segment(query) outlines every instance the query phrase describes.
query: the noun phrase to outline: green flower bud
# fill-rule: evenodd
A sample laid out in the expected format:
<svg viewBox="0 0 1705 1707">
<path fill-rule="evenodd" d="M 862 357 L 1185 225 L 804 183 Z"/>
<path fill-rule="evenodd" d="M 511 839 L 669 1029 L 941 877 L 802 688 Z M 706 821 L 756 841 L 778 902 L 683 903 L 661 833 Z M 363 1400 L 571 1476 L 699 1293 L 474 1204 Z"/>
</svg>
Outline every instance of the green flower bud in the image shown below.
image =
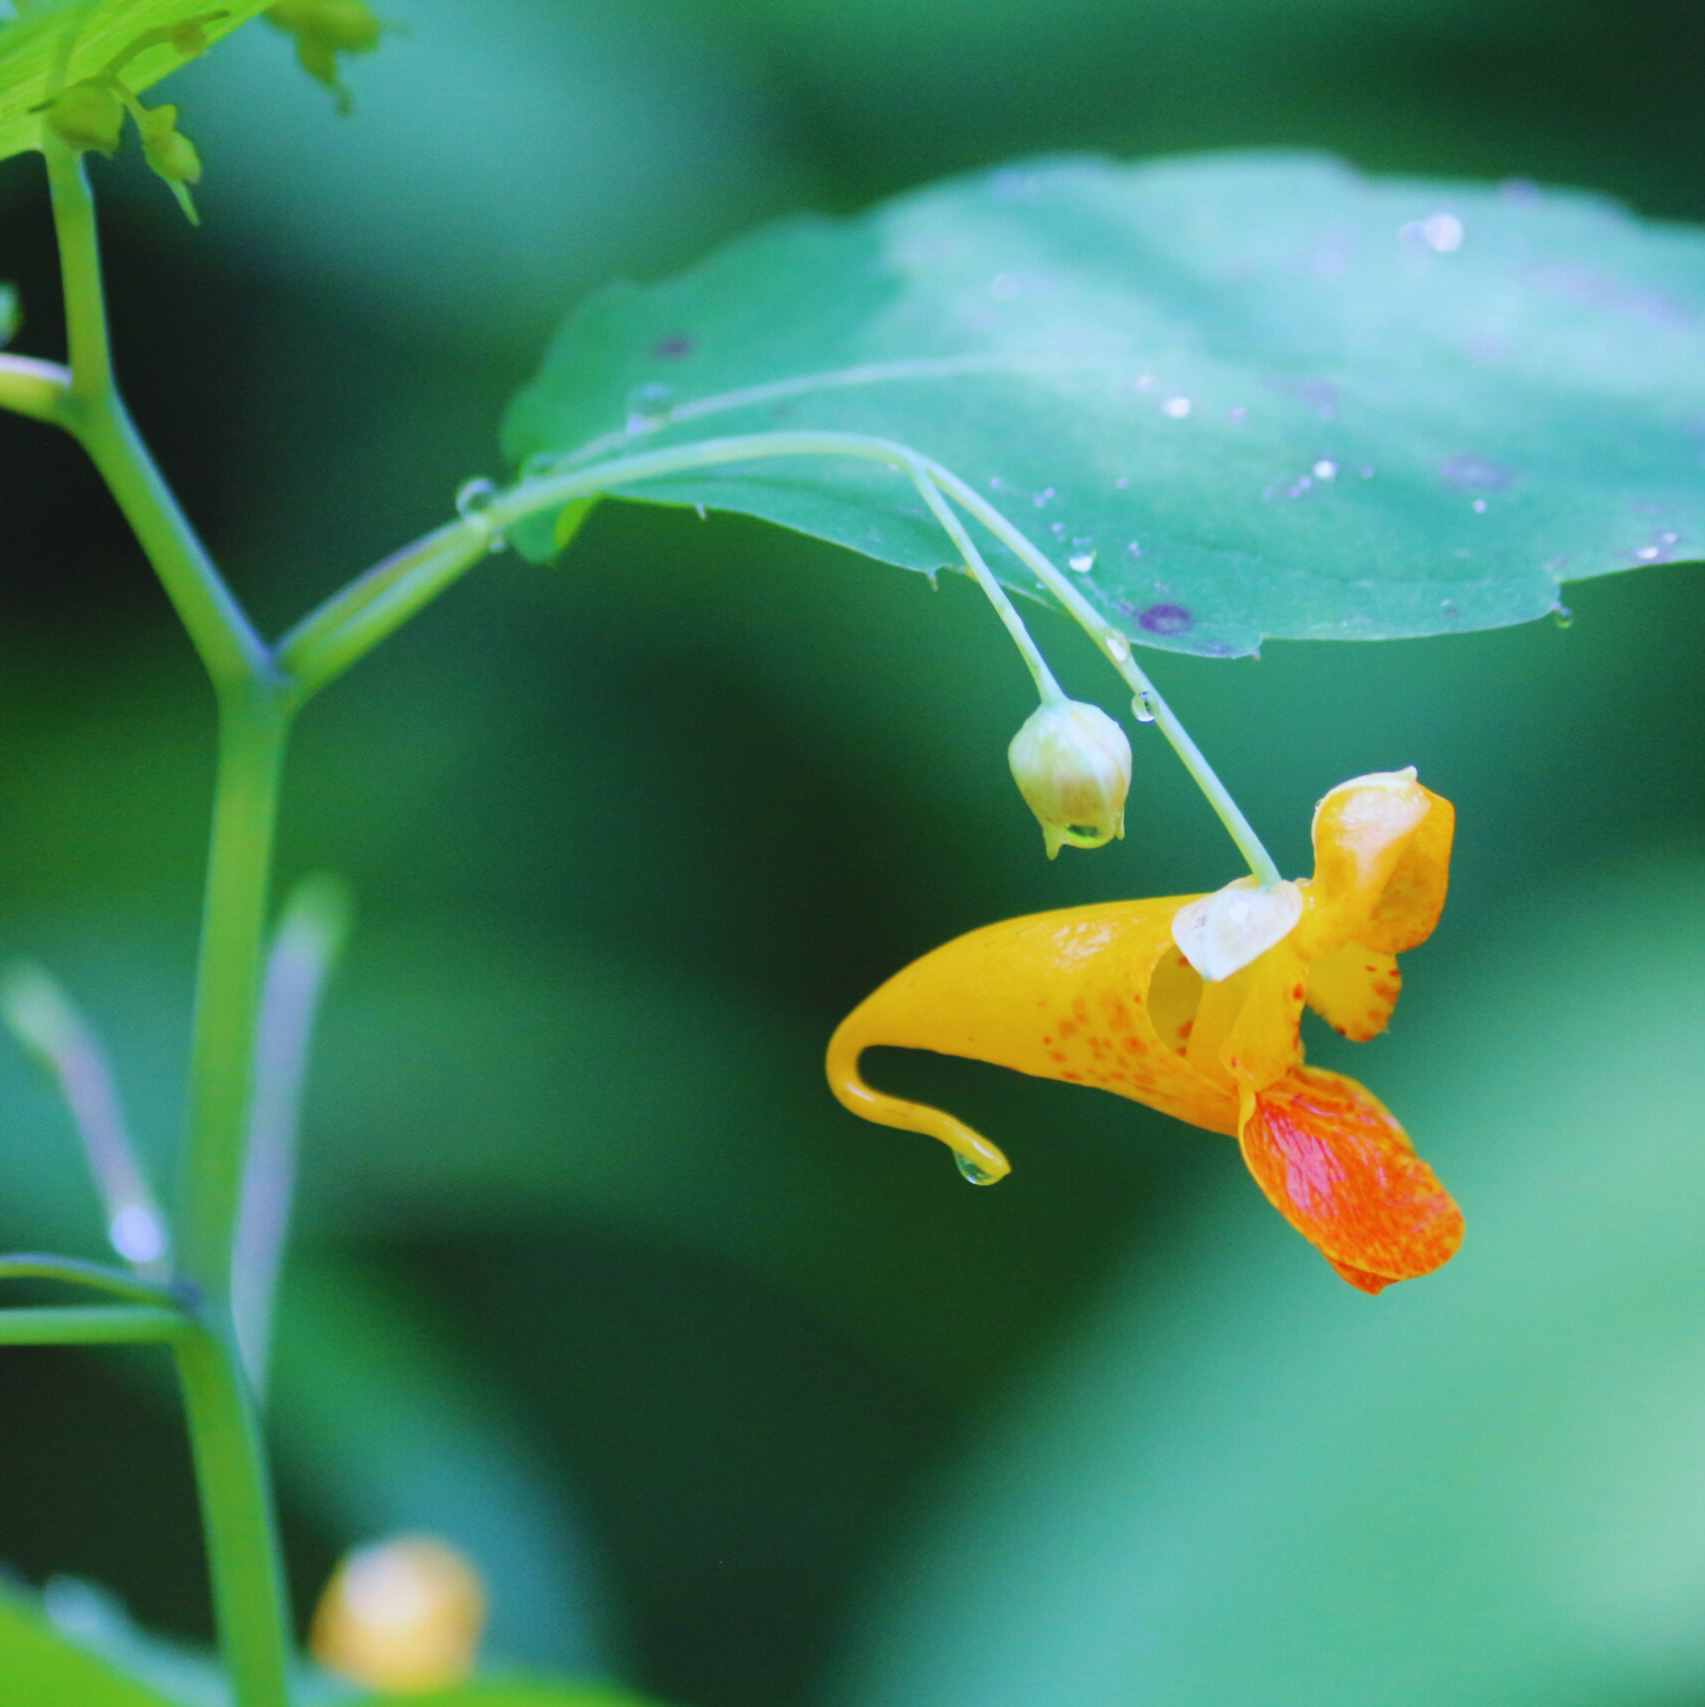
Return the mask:
<svg viewBox="0 0 1705 1707">
<path fill-rule="evenodd" d="M 338 54 L 370 52 L 377 47 L 384 26 L 363 0 L 278 0 L 264 14 L 272 24 L 296 37 L 298 59 L 308 74 L 334 92 L 341 110 L 348 111 L 352 100 L 339 78 Z"/>
<path fill-rule="evenodd" d="M 176 105 L 165 104 L 153 109 L 137 109 L 136 117 L 147 164 L 173 191 L 192 224 L 200 223 L 187 186 L 200 182 L 202 166 L 198 152 L 190 139 L 177 129 L 177 110 Z"/>
<path fill-rule="evenodd" d="M 106 83 L 85 80 L 67 88 L 48 106 L 45 120 L 60 139 L 78 151 L 94 150 L 111 157 L 119 147 L 126 108 L 118 94 Z"/>
<path fill-rule="evenodd" d="M 1021 728 L 1009 747 L 1009 762 L 1019 789 L 1042 827 L 1048 858 L 1055 858 L 1062 844 L 1094 849 L 1124 834 L 1123 813 L 1131 776 L 1131 751 L 1128 739 L 1117 723 L 1097 706 L 1081 702 L 1061 700 L 1043 703 Z"/>
</svg>

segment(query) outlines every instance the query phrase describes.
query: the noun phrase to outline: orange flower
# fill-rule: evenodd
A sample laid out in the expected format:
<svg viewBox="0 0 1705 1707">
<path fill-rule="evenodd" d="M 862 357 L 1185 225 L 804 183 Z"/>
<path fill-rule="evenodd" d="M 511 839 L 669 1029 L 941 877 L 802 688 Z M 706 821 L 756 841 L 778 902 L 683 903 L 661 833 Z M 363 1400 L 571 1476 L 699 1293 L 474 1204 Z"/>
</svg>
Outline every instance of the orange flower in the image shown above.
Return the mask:
<svg viewBox="0 0 1705 1707">
<path fill-rule="evenodd" d="M 1401 990 L 1396 956 L 1430 936 L 1445 901 L 1454 816 L 1451 805 L 1419 784 L 1412 770 L 1357 778 L 1331 791 L 1315 810 L 1313 878 L 1265 891 L 1235 884 L 1215 897 L 1189 896 L 1110 903 L 1019 918 L 970 933 L 928 954 L 885 983 L 841 1024 L 827 1051 L 830 1085 L 848 1109 L 876 1122 L 937 1137 L 954 1150 L 968 1178 L 990 1184 L 1010 1170 L 1001 1151 L 946 1112 L 873 1091 L 858 1075 L 859 1056 L 873 1044 L 923 1048 L 1107 1089 L 1209 1130 L 1237 1136 L 1248 1168 L 1269 1199 L 1350 1284 L 1368 1292 L 1436 1270 L 1455 1253 L 1463 1233 L 1461 1213 L 1390 1113 L 1356 1081 L 1305 1065 L 1299 1025 L 1305 1002 L 1348 1038 L 1366 1041 L 1384 1029 Z M 1180 948 L 1174 932 L 1199 952 L 1200 971 Z M 1234 946 L 1240 929 L 1247 945 L 1242 964 Z"/>
</svg>

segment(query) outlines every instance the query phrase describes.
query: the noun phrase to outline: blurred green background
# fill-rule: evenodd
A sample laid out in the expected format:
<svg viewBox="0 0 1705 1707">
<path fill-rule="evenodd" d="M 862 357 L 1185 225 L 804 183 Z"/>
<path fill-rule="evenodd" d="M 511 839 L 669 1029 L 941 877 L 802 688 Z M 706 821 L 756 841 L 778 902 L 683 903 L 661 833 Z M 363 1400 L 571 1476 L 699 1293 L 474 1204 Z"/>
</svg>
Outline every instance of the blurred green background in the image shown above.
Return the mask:
<svg viewBox="0 0 1705 1707">
<path fill-rule="evenodd" d="M 555 572 L 498 557 L 311 711 L 294 760 L 281 873 L 346 872 L 362 916 L 325 1019 L 272 1414 L 300 1610 L 348 1543 L 406 1525 L 458 1539 L 494 1582 L 494 1654 L 625 1678 L 685 1707 L 1277 1707 L 1705 1703 L 1705 868 L 1698 578 L 1684 565 L 1575 588 L 1576 622 L 1394 646 L 1271 646 L 1260 663 L 1160 658 L 1156 674 L 1288 869 L 1304 870 L 1313 799 L 1349 774 L 1410 763 L 1461 812 L 1454 895 L 1388 1039 L 1318 1048 L 1389 1101 L 1466 1205 L 1471 1243 L 1443 1275 L 1371 1301 L 1349 1293 L 1263 1203 L 1228 1145 L 1113 1099 L 928 1058 L 881 1063 L 883 1082 L 945 1101 L 1009 1148 L 1016 1176 L 996 1193 L 968 1191 L 937 1147 L 845 1116 L 821 1084 L 821 1048 L 839 1014 L 904 961 L 960 930 L 1021 910 L 1215 885 L 1236 874 L 1224 838 L 1158 739 L 1143 737 L 1126 842 L 1049 866 L 1004 767 L 1030 688 L 978 598 L 755 526 L 606 505 Z M 134 159 L 101 168 L 121 376 L 164 465 L 257 614 L 275 632 L 368 560 L 443 518 L 463 478 L 496 472 L 496 418 L 563 310 L 608 276 L 656 277 L 761 218 L 799 207 L 848 208 L 947 171 L 1038 150 L 1318 144 L 1372 169 L 1570 182 L 1617 193 L 1648 214 L 1705 220 L 1705 10 L 1683 0 L 1292 0 L 935 0 L 390 1 L 401 32 L 350 72 L 358 115 L 344 122 L 264 25 L 243 31 L 170 89 L 209 164 L 196 233 Z M 0 653 L 0 951 L 47 959 L 106 1027 L 137 1125 L 167 1167 L 180 1088 L 211 755 L 208 693 L 114 511 L 66 441 L 1 418 L 9 553 Z M 188 1462 L 172 1398 L 148 1353 L 12 1352 L 0 1373 L 0 1556 L 34 1582 L 62 1570 L 109 1583 L 147 1624 L 191 1637 L 208 1630 Z M 96 1219 L 58 1106 L 16 1054 L 0 1051 L 0 1240 L 98 1253 Z M 0 174 L 5 272 L 24 290 L 26 350 L 57 352 L 54 276 L 38 170 L 22 158 Z M 1042 619 L 1068 685 L 1113 704 L 1087 651 Z"/>
</svg>

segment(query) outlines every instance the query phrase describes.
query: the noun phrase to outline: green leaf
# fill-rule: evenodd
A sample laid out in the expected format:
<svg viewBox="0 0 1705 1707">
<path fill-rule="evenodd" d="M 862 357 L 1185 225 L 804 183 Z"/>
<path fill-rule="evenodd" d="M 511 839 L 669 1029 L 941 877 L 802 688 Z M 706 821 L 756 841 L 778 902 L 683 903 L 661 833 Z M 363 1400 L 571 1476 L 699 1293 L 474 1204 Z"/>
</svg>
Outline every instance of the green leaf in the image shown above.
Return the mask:
<svg viewBox="0 0 1705 1707">
<path fill-rule="evenodd" d="M 446 1691 L 408 1697 L 413 1707 L 650 1707 L 642 1698 L 603 1685 L 524 1680 L 512 1681 L 476 1681 Z M 396 1696 L 364 1698 L 356 1707 L 396 1702 Z"/>
<path fill-rule="evenodd" d="M 1555 610 L 1559 582 L 1698 554 L 1705 537 L 1705 236 L 1639 220 L 1601 198 L 1529 187 L 1366 179 L 1325 158 L 1249 153 L 1130 167 L 1077 158 L 1027 164 L 927 188 L 848 221 L 796 220 L 758 232 L 676 280 L 602 292 L 570 317 L 506 420 L 505 447 L 518 464 L 571 453 L 602 457 L 754 431 L 838 429 L 899 440 L 949 466 L 1021 525 L 1135 641 L 1208 655 L 1253 653 L 1264 637 L 1373 639 L 1503 626 Z M 952 553 L 901 476 L 878 465 L 804 456 L 652 480 L 620 496 L 747 512 L 915 570 L 953 564 Z M 1034 578 L 992 545 L 991 561 L 1010 586 L 1034 592 Z M 524 551 L 549 556 L 548 525 L 520 532 Z"/>
<path fill-rule="evenodd" d="M 263 11 L 269 0 L 127 0 L 37 0 L 15 21 L 0 28 L 0 160 L 39 146 L 42 107 L 64 88 L 106 70 L 145 37 L 189 24 L 199 25 L 207 42 L 216 41 Z M 162 37 L 122 64 L 122 82 L 133 93 L 143 92 L 195 56 Z"/>
<path fill-rule="evenodd" d="M 67 1639 L 30 1603 L 17 1594 L 0 1594 L 0 1687 L 6 1700 L 34 1707 L 172 1707 L 167 1697 L 152 1691 Z"/>
</svg>

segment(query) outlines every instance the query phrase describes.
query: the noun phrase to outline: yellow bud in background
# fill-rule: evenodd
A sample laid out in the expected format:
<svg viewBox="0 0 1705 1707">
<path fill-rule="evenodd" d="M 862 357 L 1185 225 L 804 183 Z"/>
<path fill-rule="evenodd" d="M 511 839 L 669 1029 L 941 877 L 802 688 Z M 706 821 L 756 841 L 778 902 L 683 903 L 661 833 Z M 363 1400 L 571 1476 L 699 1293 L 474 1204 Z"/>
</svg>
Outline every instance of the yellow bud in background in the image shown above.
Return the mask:
<svg viewBox="0 0 1705 1707">
<path fill-rule="evenodd" d="M 48 107 L 45 122 L 60 139 L 78 151 L 94 150 L 111 157 L 119 148 L 125 113 L 124 104 L 116 92 L 104 82 L 84 81 L 63 90 Z"/>
<path fill-rule="evenodd" d="M 1124 808 L 1131 777 L 1131 748 L 1123 729 L 1099 707 L 1082 702 L 1058 700 L 1042 704 L 1021 728 L 1009 746 L 1009 762 L 1018 787 L 1042 827 L 1049 859 L 1055 858 L 1062 844 L 1092 849 L 1124 835 Z"/>
<path fill-rule="evenodd" d="M 310 1650 L 321 1667 L 364 1687 L 385 1694 L 407 1695 L 451 1687 L 472 1676 L 486 1616 L 485 1587 L 471 1564 L 449 1544 L 428 1536 L 403 1536 L 352 1551 L 339 1565 L 317 1606 L 310 1633 Z"/>
</svg>

